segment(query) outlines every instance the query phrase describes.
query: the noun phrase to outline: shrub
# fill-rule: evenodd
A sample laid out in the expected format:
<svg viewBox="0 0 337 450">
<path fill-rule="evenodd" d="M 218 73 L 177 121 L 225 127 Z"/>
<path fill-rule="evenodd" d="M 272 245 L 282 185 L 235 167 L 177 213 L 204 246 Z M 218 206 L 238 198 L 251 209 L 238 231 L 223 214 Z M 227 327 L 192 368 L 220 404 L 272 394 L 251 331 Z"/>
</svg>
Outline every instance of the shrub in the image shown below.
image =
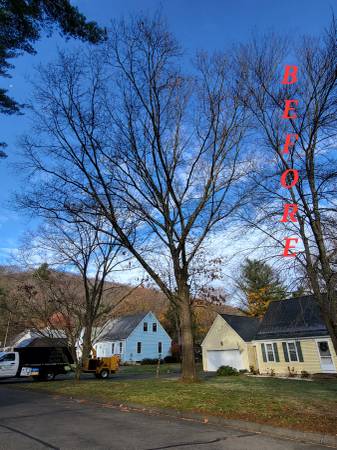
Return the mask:
<svg viewBox="0 0 337 450">
<path fill-rule="evenodd" d="M 158 359 L 145 358 L 139 362 L 141 363 L 139 364 L 144 365 L 154 365 L 158 364 Z M 160 364 L 164 363 L 163 362 L 161 359 Z"/>
<path fill-rule="evenodd" d="M 310 374 L 308 372 L 304 370 L 302 370 L 301 373 L 301 378 L 310 378 Z"/>
<path fill-rule="evenodd" d="M 180 361 L 180 360 L 179 356 L 173 355 L 169 355 L 171 356 L 166 356 L 164 359 L 164 363 L 179 363 Z"/>
<path fill-rule="evenodd" d="M 294 367 L 290 368 L 288 365 L 288 377 L 292 378 L 295 377 L 296 377 L 297 373 L 296 375 L 295 369 Z"/>
<path fill-rule="evenodd" d="M 250 373 L 254 375 L 259 375 L 259 369 L 254 367 L 253 365 L 250 365 Z"/>
<path fill-rule="evenodd" d="M 227 366 L 220 366 L 217 371 L 217 375 L 220 376 L 232 376 L 239 375 L 239 372 L 235 368 L 225 365 Z"/>
</svg>

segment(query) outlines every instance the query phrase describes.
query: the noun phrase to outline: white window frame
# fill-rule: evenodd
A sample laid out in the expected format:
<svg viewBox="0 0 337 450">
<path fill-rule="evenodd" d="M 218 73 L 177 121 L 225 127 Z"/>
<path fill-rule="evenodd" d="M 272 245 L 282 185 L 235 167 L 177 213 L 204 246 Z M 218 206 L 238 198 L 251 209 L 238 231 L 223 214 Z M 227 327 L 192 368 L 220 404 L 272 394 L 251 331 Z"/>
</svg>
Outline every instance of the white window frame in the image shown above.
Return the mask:
<svg viewBox="0 0 337 450">
<path fill-rule="evenodd" d="M 289 362 L 300 362 L 299 359 L 298 351 L 297 348 L 296 341 L 286 341 L 287 348 L 288 354 Z M 291 358 L 290 353 L 289 344 L 294 344 L 296 355 L 296 359 L 297 357 L 296 361 L 292 361 Z"/>
<path fill-rule="evenodd" d="M 266 358 L 267 362 L 277 363 L 276 359 L 273 342 L 264 342 L 265 348 Z M 273 358 L 275 359 L 271 360 L 269 358 L 267 347 L 267 345 L 271 345 L 272 350 L 273 354 Z M 262 348 L 261 351 L 262 353 Z"/>
<path fill-rule="evenodd" d="M 123 342 L 119 342 L 119 354 L 122 354 L 123 352 Z"/>
</svg>

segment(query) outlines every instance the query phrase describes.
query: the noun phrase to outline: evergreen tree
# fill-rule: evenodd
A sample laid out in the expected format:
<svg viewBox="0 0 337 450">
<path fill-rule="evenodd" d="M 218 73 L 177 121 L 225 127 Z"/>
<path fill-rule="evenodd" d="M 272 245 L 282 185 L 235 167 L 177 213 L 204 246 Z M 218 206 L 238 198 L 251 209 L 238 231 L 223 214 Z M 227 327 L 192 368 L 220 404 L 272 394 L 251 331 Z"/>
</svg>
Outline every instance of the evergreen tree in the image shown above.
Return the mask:
<svg viewBox="0 0 337 450">
<path fill-rule="evenodd" d="M 279 300 L 286 297 L 286 290 L 273 268 L 265 262 L 247 258 L 244 262 L 241 269 L 241 273 L 237 284 L 244 296 L 243 302 L 244 310 L 251 316 L 259 317 L 263 316 L 270 302 L 275 300 Z"/>
<path fill-rule="evenodd" d="M 14 66 L 8 61 L 24 52 L 34 54 L 35 52 L 33 45 L 40 37 L 42 29 L 47 29 L 50 33 L 56 24 L 61 32 L 68 37 L 73 37 L 93 43 L 97 43 L 104 39 L 105 31 L 97 26 L 96 22 L 87 22 L 85 16 L 80 13 L 76 7 L 72 6 L 68 0 L 0 0 L 0 76 L 9 78 L 8 70 Z M 0 88 L 0 114 L 15 114 L 19 113 L 22 106 L 9 96 L 6 89 Z M 0 142 L 0 159 L 7 156 L 4 150 L 6 144 Z"/>
</svg>

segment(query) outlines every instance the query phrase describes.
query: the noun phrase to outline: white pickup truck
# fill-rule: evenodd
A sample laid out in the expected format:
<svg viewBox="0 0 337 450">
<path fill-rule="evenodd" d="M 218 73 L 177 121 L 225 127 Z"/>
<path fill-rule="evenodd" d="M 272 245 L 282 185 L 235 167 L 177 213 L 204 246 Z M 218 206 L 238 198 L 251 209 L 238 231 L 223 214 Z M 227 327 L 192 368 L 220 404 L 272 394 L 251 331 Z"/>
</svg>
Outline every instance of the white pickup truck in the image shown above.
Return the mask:
<svg viewBox="0 0 337 450">
<path fill-rule="evenodd" d="M 4 352 L 0 352 L 0 379 L 18 377 L 27 377 L 31 376 L 36 380 L 42 381 L 40 380 L 48 381 L 54 379 L 55 376 L 59 374 L 65 374 L 72 370 L 73 359 L 69 351 L 66 347 L 24 347 L 14 349 L 14 351 Z"/>
</svg>

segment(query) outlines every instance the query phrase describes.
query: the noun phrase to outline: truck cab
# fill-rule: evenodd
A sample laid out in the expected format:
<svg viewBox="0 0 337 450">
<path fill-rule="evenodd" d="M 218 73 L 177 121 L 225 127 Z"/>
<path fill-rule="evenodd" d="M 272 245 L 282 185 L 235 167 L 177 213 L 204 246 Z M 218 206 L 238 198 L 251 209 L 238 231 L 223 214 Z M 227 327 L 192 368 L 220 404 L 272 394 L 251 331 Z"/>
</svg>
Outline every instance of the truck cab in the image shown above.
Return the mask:
<svg viewBox="0 0 337 450">
<path fill-rule="evenodd" d="M 0 378 L 14 377 L 18 375 L 17 374 L 19 367 L 19 354 L 16 352 L 0 352 Z"/>
</svg>

